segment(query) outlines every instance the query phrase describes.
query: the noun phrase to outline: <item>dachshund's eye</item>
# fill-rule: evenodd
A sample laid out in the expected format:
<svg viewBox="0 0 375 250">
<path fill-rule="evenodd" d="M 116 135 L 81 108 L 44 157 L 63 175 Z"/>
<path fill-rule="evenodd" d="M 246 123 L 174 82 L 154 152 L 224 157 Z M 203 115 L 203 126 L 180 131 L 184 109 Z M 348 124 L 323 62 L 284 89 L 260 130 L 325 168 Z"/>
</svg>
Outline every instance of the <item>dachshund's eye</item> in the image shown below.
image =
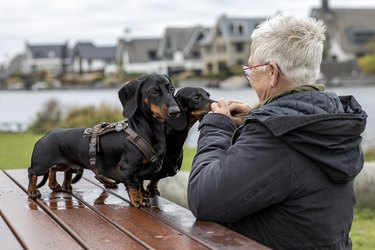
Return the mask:
<svg viewBox="0 0 375 250">
<path fill-rule="evenodd" d="M 193 97 L 194 100 L 198 100 L 202 97 L 198 94 L 195 94 Z"/>
<path fill-rule="evenodd" d="M 172 86 L 169 87 L 169 92 L 172 93 L 176 92 L 175 91 L 175 88 Z"/>
<path fill-rule="evenodd" d="M 155 96 L 159 94 L 159 90 L 156 88 L 151 88 L 153 89 L 150 89 L 149 93 L 151 94 L 149 95 L 154 95 Z"/>
</svg>

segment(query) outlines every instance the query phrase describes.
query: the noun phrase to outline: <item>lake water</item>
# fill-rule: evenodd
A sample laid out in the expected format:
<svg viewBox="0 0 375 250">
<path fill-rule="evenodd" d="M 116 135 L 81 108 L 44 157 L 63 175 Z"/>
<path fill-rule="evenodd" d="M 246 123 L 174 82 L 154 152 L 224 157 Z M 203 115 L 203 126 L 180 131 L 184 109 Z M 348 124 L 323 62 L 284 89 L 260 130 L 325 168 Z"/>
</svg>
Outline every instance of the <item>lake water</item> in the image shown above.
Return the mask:
<svg viewBox="0 0 375 250">
<path fill-rule="evenodd" d="M 0 91 L 0 130 L 9 129 L 25 129 L 35 119 L 37 114 L 49 100 L 57 100 L 65 107 L 81 106 L 88 105 L 99 105 L 103 103 L 110 104 L 117 107 L 121 107 L 117 94 L 118 89 L 86 89 L 84 90 L 56 90 L 34 91 Z M 354 95 L 368 115 L 368 120 L 366 129 L 363 135 L 364 141 L 363 143 L 364 147 L 375 146 L 375 86 L 368 87 L 351 87 L 327 88 L 334 91 L 339 95 Z M 257 96 L 251 88 L 230 89 L 204 88 L 209 91 L 213 99 L 232 99 L 246 102 L 252 106 L 256 104 L 257 100 Z M 198 138 L 197 124 L 191 130 L 188 138 L 186 142 L 186 146 L 195 146 Z M 17 127 L 13 126 L 17 123 Z"/>
</svg>

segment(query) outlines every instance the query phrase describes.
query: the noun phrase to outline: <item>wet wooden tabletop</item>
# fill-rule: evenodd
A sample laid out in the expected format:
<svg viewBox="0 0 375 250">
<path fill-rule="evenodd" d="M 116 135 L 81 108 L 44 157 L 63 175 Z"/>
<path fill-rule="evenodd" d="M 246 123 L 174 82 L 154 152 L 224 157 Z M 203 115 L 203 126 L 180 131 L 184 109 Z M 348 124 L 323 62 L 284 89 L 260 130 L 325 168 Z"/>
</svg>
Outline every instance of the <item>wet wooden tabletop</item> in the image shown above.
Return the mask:
<svg viewBox="0 0 375 250">
<path fill-rule="evenodd" d="M 267 249 L 267 248 L 216 223 L 196 220 L 189 210 L 160 197 L 151 198 L 152 207 L 138 209 L 129 205 L 129 198 L 122 184 L 116 189 L 104 189 L 100 183 L 95 179 L 90 171 L 85 171 L 84 178 L 73 186 L 72 194 L 61 192 L 53 192 L 49 189 L 47 184 L 40 189 L 43 197 L 35 201 L 28 199 L 26 192 L 28 181 L 26 169 L 14 170 L 0 171 L 0 249 L 133 249 Z M 59 176 L 59 182 L 62 182 L 62 172 Z"/>
</svg>

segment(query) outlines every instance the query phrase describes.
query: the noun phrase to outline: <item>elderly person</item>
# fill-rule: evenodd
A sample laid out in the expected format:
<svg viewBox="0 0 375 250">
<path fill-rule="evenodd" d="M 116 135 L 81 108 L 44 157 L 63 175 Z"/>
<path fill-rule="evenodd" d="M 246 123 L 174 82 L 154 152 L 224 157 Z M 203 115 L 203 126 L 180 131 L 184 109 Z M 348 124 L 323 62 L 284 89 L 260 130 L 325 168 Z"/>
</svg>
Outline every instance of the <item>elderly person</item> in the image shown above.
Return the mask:
<svg viewBox="0 0 375 250">
<path fill-rule="evenodd" d="M 353 188 L 353 180 L 363 167 L 364 160 L 361 148 L 361 134 L 365 128 L 367 116 L 353 96 L 338 97 L 334 92 L 324 91 L 324 85 L 313 84 L 319 72 L 325 37 L 325 28 L 322 23 L 310 18 L 278 15 L 264 22 L 253 32 L 248 65 L 242 67 L 247 79 L 259 97 L 259 104 L 253 108 L 239 102 L 221 100 L 211 105 L 212 113 L 206 115 L 201 122 L 197 153 L 194 159 L 188 185 L 188 201 L 191 211 L 198 219 L 216 221 L 235 231 L 274 249 L 351 249 L 350 231 L 356 198 Z"/>
</svg>

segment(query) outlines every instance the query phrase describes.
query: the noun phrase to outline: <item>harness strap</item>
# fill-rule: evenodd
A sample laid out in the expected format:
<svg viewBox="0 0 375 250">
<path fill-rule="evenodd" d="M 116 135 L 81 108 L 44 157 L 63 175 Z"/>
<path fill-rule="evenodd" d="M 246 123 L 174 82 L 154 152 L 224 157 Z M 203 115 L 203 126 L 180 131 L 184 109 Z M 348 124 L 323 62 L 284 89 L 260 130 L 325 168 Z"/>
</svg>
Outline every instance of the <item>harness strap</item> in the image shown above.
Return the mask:
<svg viewBox="0 0 375 250">
<path fill-rule="evenodd" d="M 95 173 L 96 175 L 98 172 L 98 171 L 96 167 L 96 161 L 97 143 L 97 134 L 99 129 L 99 125 L 95 125 L 92 130 L 92 133 L 89 145 L 89 152 L 90 160 L 89 158 L 90 166 Z"/>
<path fill-rule="evenodd" d="M 133 130 L 128 126 L 125 128 L 125 132 L 128 134 L 127 139 L 135 145 L 146 157 L 149 160 L 152 167 L 155 172 L 159 172 L 161 170 L 163 162 L 157 155 L 150 144 L 142 137 L 140 136 Z"/>
<path fill-rule="evenodd" d="M 100 174 L 96 165 L 96 154 L 100 151 L 99 144 L 99 140 L 100 136 L 111 132 L 115 131 L 119 132 L 123 130 L 127 135 L 127 139 L 137 147 L 142 153 L 150 163 L 151 166 L 155 172 L 159 172 L 162 167 L 163 162 L 157 155 L 150 144 L 142 137 L 129 127 L 126 120 L 122 122 L 112 123 L 100 123 L 96 125 L 92 128 L 87 128 L 84 133 L 84 136 L 90 137 L 89 148 L 89 162 L 91 170 L 95 173 L 95 178 L 103 183 L 110 184 L 114 183 L 114 181 Z"/>
<path fill-rule="evenodd" d="M 99 146 L 99 139 L 98 132 L 103 126 L 103 124 L 98 124 L 93 127 L 92 132 L 92 133 L 89 145 L 89 162 L 91 170 L 95 173 L 95 178 L 101 182 L 101 183 L 108 184 L 112 184 L 116 183 L 115 181 L 104 176 L 100 174 L 96 165 L 96 154 L 97 150 L 99 151 L 97 147 L 98 144 Z"/>
</svg>

